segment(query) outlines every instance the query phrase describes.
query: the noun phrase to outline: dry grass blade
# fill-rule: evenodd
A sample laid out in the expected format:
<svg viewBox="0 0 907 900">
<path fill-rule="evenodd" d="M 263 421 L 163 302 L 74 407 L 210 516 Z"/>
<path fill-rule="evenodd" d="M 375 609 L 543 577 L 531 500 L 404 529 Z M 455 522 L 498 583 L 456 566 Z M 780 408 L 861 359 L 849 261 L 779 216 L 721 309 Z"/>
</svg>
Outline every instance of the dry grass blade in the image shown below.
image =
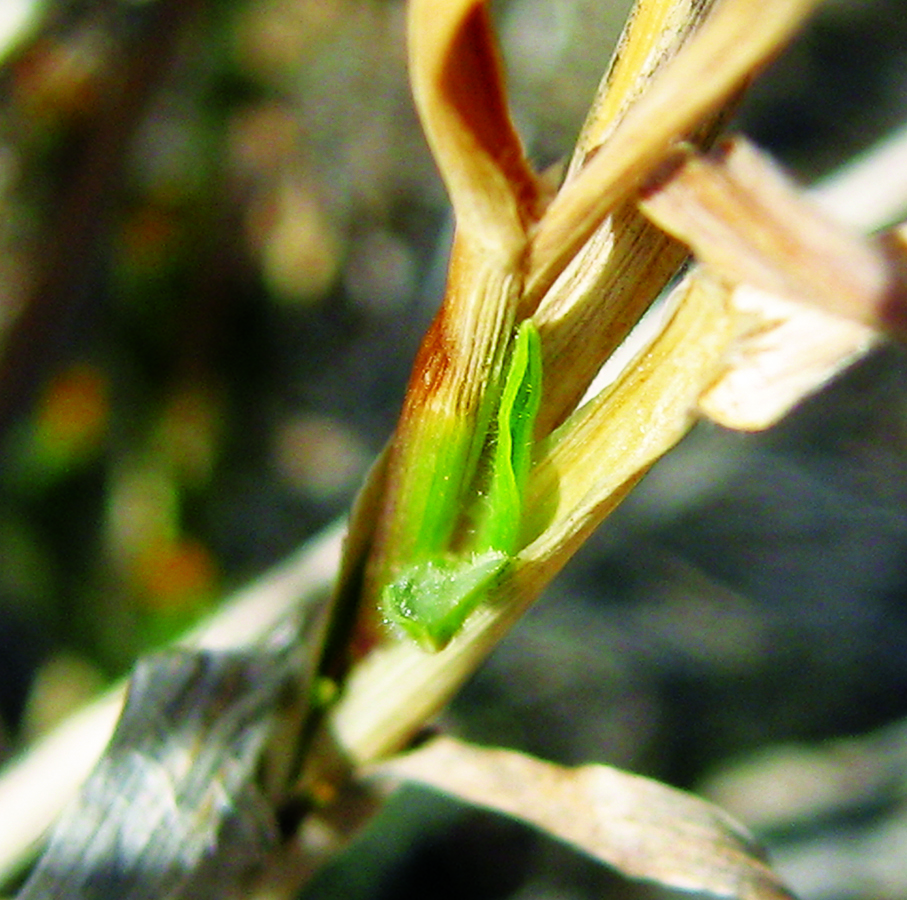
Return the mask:
<svg viewBox="0 0 907 900">
<path fill-rule="evenodd" d="M 537 435 L 546 435 L 576 407 L 604 360 L 609 357 L 687 258 L 687 248 L 647 220 L 629 201 L 604 219 L 542 298 L 532 293 L 521 302 L 520 315 L 532 314 L 542 337 L 546 386 L 537 424 Z M 714 0 L 637 0 L 579 138 L 566 178 L 568 184 L 605 140 L 625 113 L 647 88 L 655 73 L 664 66 L 693 34 L 702 17 L 714 6 Z M 700 129 L 705 145 L 712 138 L 715 122 L 709 119 Z"/>
<path fill-rule="evenodd" d="M 787 299 L 810 303 L 828 312 L 876 326 L 892 320 L 894 311 L 903 304 L 903 289 L 882 249 L 847 230 L 811 206 L 767 157 L 742 138 L 736 138 L 706 156 L 688 155 L 644 197 L 640 208 L 659 225 L 692 247 L 698 259 L 729 283 L 744 283 Z"/>
<path fill-rule="evenodd" d="M 774 163 L 740 137 L 705 156 L 687 155 L 648 192 L 639 206 L 662 227 L 689 244 L 712 275 L 735 285 L 729 300 L 746 324 L 720 377 L 700 399 L 699 410 L 720 424 L 738 430 L 758 430 L 771 426 L 801 400 L 875 345 L 880 337 L 876 329 L 886 326 L 903 333 L 904 309 L 904 267 L 894 231 L 877 240 L 863 239 L 818 209 L 780 173 Z M 700 269 L 696 278 L 710 277 Z"/>
<path fill-rule="evenodd" d="M 666 886 L 744 900 L 788 900 L 791 896 L 765 862 L 761 852 L 744 830 L 720 809 L 696 797 L 655 781 L 601 765 L 564 768 L 513 751 L 477 748 L 449 738 L 438 738 L 416 751 L 395 758 L 373 769 L 374 776 L 418 781 L 475 804 L 507 814 L 538 827 L 633 878 L 656 882 Z"/>
<path fill-rule="evenodd" d="M 646 88 L 657 71 L 665 65 L 689 38 L 704 17 L 716 5 L 716 0 L 637 0 L 624 29 L 608 70 L 603 79 L 577 142 L 566 178 L 571 180 L 606 139 L 624 113 Z"/>
<path fill-rule="evenodd" d="M 757 4 L 749 0 L 724 0 L 672 61 L 661 68 L 646 91 L 626 114 L 602 148 L 552 202 L 539 224 L 533 242 L 531 267 L 525 292 L 530 296 L 541 296 L 609 211 L 630 194 L 667 153 L 672 142 L 689 133 L 727 102 L 777 51 L 817 4 L 819 0 L 766 0 Z"/>
</svg>

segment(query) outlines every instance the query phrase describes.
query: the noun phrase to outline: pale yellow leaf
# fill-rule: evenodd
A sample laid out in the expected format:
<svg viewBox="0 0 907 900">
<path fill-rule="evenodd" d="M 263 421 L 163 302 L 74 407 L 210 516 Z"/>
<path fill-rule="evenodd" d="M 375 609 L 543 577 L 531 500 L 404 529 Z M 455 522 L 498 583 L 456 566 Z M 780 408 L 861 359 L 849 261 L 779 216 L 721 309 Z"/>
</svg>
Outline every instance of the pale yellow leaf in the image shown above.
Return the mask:
<svg viewBox="0 0 907 900">
<path fill-rule="evenodd" d="M 576 549 L 576 541 L 583 541 L 654 462 L 684 436 L 693 423 L 700 396 L 720 374 L 727 353 L 739 330 L 738 314 L 728 306 L 726 289 L 713 281 L 685 279 L 666 305 L 662 328 L 612 385 L 577 411 L 540 446 L 527 488 L 527 509 L 533 509 L 543 533 L 519 554 L 518 560 L 528 566 L 553 563 L 561 567 Z"/>
<path fill-rule="evenodd" d="M 527 278 L 526 295 L 541 296 L 607 214 L 632 193 L 675 143 L 727 104 L 753 74 L 775 54 L 817 4 L 817 0 L 723 0 L 672 60 L 659 69 L 648 88 L 626 113 L 606 142 L 548 207 L 533 238 L 531 268 Z"/>
<path fill-rule="evenodd" d="M 699 798 L 659 782 L 599 764 L 567 769 L 514 751 L 478 748 L 443 736 L 410 753 L 392 759 L 372 769 L 372 776 L 418 781 L 470 802 L 530 823 L 629 876 L 671 887 L 743 900 L 789 900 L 790 894 L 770 868 L 757 845 L 745 830 L 719 808 Z"/>
<path fill-rule="evenodd" d="M 655 73 L 669 61 L 695 30 L 705 15 L 716 4 L 716 0 L 638 0 L 631 11 L 608 69 L 602 81 L 577 142 L 566 179 L 571 180 L 595 151 L 601 146 L 626 110 L 647 88 Z"/>
</svg>

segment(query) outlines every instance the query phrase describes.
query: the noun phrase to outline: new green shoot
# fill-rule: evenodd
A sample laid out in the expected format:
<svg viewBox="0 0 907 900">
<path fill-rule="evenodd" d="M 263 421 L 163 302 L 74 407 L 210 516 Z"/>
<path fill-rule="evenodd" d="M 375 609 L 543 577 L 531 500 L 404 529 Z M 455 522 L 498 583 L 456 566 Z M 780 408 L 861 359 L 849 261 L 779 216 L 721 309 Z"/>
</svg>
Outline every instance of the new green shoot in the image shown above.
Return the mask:
<svg viewBox="0 0 907 900">
<path fill-rule="evenodd" d="M 495 432 L 488 448 L 487 481 L 484 493 L 475 504 L 476 523 L 465 547 L 441 556 L 412 561 L 382 591 L 383 613 L 426 649 L 439 651 L 457 634 L 466 618 L 482 600 L 519 549 L 523 517 L 522 496 L 531 463 L 535 419 L 540 402 L 542 373 L 540 337 L 532 320 L 524 320 L 514 340 L 495 419 Z"/>
</svg>

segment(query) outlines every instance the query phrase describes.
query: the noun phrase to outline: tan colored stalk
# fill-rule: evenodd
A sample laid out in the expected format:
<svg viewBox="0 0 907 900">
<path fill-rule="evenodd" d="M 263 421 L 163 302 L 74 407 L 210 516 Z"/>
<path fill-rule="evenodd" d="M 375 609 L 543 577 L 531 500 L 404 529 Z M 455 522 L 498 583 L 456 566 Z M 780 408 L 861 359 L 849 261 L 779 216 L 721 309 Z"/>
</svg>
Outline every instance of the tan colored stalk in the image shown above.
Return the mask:
<svg viewBox="0 0 907 900">
<path fill-rule="evenodd" d="M 530 293 L 524 297 L 519 315 L 532 314 L 542 337 L 546 385 L 537 423 L 537 435 L 546 435 L 576 407 L 600 367 L 622 341 L 687 258 L 689 249 L 644 218 L 633 203 L 628 201 L 604 219 L 542 297 Z M 693 34 L 704 16 L 715 4 L 714 0 L 642 0 L 634 7 L 575 147 L 564 184 L 571 182 L 614 130 L 625 113 L 650 85 L 655 73 L 668 63 Z M 706 146 L 713 136 L 719 115 L 700 123 L 697 133 Z"/>
<path fill-rule="evenodd" d="M 484 434 L 482 403 L 473 385 L 452 387 L 443 381 L 455 370 L 487 391 L 496 378 L 508 325 L 531 313 L 543 339 L 544 383 L 537 437 L 562 424 L 538 446 L 525 500 L 525 545 L 491 594 L 445 650 L 431 656 L 409 643 L 386 640 L 353 670 L 329 722 L 333 742 L 357 765 L 399 749 L 429 716 L 440 709 L 604 517 L 648 468 L 690 428 L 700 396 L 720 377 L 723 360 L 742 327 L 740 312 L 729 305 L 726 286 L 696 277 L 679 290 L 661 331 L 611 388 L 579 411 L 570 412 L 596 371 L 685 257 L 686 249 L 651 226 L 626 202 L 680 141 L 711 132 L 725 107 L 817 3 L 812 0 L 722 0 L 712 5 L 668 0 L 641 0 L 598 105 L 583 134 L 568 180 L 544 211 L 508 120 L 487 19 L 480 4 L 464 0 L 442 5 L 416 0 L 410 5 L 412 79 L 419 109 L 456 213 L 457 236 L 447 298 L 418 358 L 400 425 L 391 448 L 385 498 L 363 597 L 369 609 L 381 584 L 412 547 L 404 530 L 431 508 L 431 488 L 410 507 L 406 481 L 414 470 L 423 483 L 432 482 L 431 467 L 463 452 L 454 439 L 452 452 L 437 443 L 452 436 L 438 426 L 456 415 Z M 477 329 L 488 380 L 446 353 L 470 354 L 457 329 L 465 322 Z M 452 493 L 437 489 L 448 524 L 448 502 L 464 485 L 458 480 Z M 653 24 L 672 23 L 667 38 Z M 456 407 L 460 391 L 471 399 Z M 418 421 L 426 413 L 436 424 Z"/>
<path fill-rule="evenodd" d="M 675 56 L 680 47 L 688 41 L 705 16 L 721 0 L 640 0 L 633 8 L 619 40 L 618 45 L 578 138 L 565 179 L 570 182 L 607 139 L 625 113 L 649 87 L 655 74 Z"/>
</svg>

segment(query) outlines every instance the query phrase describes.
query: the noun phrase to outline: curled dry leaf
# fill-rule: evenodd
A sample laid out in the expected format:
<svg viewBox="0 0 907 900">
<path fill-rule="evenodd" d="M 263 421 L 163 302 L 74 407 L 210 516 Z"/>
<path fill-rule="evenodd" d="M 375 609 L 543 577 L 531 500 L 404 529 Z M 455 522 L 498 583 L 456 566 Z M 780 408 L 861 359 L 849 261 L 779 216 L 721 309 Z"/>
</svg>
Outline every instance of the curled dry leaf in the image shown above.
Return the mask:
<svg viewBox="0 0 907 900">
<path fill-rule="evenodd" d="M 420 119 L 455 210 L 458 229 L 481 241 L 488 252 L 499 257 L 504 267 L 524 252 L 527 224 L 539 214 L 540 185 L 522 150 L 521 144 L 509 117 L 499 56 L 484 0 L 447 0 L 441 10 L 436 3 L 414 0 L 408 4 L 408 29 L 411 84 Z"/>
<path fill-rule="evenodd" d="M 29 753 L 7 764 L 0 774 L 0 879 L 6 881 L 19 872 L 63 808 L 73 797 L 96 763 L 110 737 L 123 704 L 126 684 L 120 683 L 70 717 L 32 747 Z M 326 613 L 325 599 L 339 562 L 342 528 L 338 522 L 261 578 L 230 597 L 213 615 L 182 639 L 181 645 L 217 651 L 240 647 L 265 638 L 301 606 L 317 606 Z"/>
<path fill-rule="evenodd" d="M 790 900 L 791 895 L 767 864 L 761 851 L 744 829 L 719 808 L 699 798 L 653 780 L 602 765 L 588 765 L 575 768 L 560 767 L 514 751 L 480 748 L 442 736 L 417 750 L 373 767 L 367 774 L 376 779 L 402 779 L 420 782 L 469 802 L 506 814 L 538 827 L 630 877 L 655 882 L 665 886 L 743 900 Z"/>
<path fill-rule="evenodd" d="M 699 410 L 724 426 L 741 430 L 759 430 L 774 424 L 798 402 L 809 395 L 878 343 L 880 327 L 903 333 L 906 299 L 903 248 L 898 246 L 896 229 L 872 240 L 856 234 L 813 205 L 807 195 L 795 188 L 772 161 L 739 136 L 706 155 L 685 154 L 646 191 L 639 206 L 652 220 L 691 246 L 704 268 L 697 270 L 696 278 L 718 278 L 728 285 L 730 306 L 741 315 L 742 331 L 724 365 L 724 372 L 700 399 Z"/>
</svg>

